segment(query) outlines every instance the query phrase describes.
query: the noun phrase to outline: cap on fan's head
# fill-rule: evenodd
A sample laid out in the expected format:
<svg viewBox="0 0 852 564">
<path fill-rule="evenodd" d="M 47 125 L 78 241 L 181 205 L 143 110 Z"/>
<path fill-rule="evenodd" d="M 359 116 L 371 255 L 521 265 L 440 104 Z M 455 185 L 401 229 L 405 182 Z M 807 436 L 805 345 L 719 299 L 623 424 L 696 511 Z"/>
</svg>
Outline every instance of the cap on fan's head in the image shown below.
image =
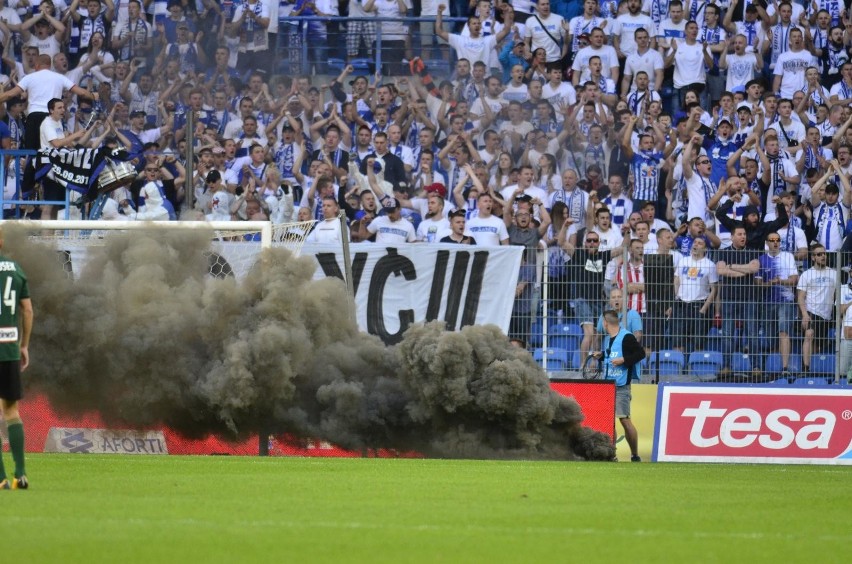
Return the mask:
<svg viewBox="0 0 852 564">
<path fill-rule="evenodd" d="M 132 118 L 140 117 L 147 118 L 147 114 L 145 111 L 141 110 L 135 110 L 131 112 L 130 111 L 129 118 L 134 119 Z"/>
<path fill-rule="evenodd" d="M 398 199 L 394 198 L 390 198 L 390 199 L 383 202 L 383 210 L 388 212 L 393 211 L 400 208 L 400 203 Z"/>
<path fill-rule="evenodd" d="M 435 193 L 439 194 L 442 198 L 446 198 L 447 192 L 446 187 L 441 183 L 434 183 L 427 186 L 423 189 L 428 193 Z"/>
<path fill-rule="evenodd" d="M 752 114 L 752 109 L 751 105 L 747 102 L 740 102 L 737 107 L 737 111 L 747 111 Z"/>
</svg>

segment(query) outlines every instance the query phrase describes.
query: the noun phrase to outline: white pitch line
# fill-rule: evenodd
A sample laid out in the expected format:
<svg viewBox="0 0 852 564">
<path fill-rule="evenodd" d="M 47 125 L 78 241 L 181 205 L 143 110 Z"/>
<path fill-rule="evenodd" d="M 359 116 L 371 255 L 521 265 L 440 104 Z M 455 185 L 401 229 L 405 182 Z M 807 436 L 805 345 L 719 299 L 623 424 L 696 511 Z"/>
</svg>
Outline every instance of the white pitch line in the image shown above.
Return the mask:
<svg viewBox="0 0 852 564">
<path fill-rule="evenodd" d="M 390 530 L 407 532 L 466 533 L 486 533 L 501 536 L 523 534 L 552 536 L 557 535 L 612 536 L 611 528 L 539 527 L 503 527 L 479 525 L 462 525 L 458 526 L 425 524 L 404 525 L 389 523 L 366 523 L 354 521 L 302 521 L 280 520 L 239 520 L 226 523 L 195 518 L 175 519 L 108 518 L 104 519 L 74 517 L 76 523 L 83 521 L 93 526 L 113 525 L 144 526 L 178 526 L 233 531 L 235 526 L 250 528 L 326 529 L 347 530 Z M 796 541 L 806 540 L 824 542 L 852 542 L 852 534 L 836 535 L 817 535 L 768 532 L 699 532 L 686 532 L 673 530 L 619 529 L 619 534 L 639 538 L 661 537 L 698 539 Z M 67 519 L 49 516 L 41 517 L 27 517 L 10 515 L 0 517 L 0 524 L 43 524 L 47 522 L 62 523 Z"/>
</svg>

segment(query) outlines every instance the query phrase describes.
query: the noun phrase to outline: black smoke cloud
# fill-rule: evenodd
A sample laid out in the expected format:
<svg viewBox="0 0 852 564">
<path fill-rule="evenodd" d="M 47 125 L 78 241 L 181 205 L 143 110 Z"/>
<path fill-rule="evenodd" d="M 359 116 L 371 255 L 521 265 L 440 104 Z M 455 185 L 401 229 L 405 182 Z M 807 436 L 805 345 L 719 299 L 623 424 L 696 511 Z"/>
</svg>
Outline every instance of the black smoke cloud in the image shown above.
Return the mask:
<svg viewBox="0 0 852 564">
<path fill-rule="evenodd" d="M 209 274 L 211 232 L 132 232 L 112 235 L 90 253 L 88 262 L 70 278 L 61 244 L 46 245 L 29 240 L 23 227 L 6 226 L 5 253 L 20 262 L 28 276 L 36 314 L 31 349 L 32 367 L 25 373 L 28 385 L 48 395 L 56 410 L 72 415 L 97 409 L 107 424 L 119 426 L 166 425 L 192 438 L 212 434 L 236 439 L 262 431 L 323 439 L 349 449 L 389 448 L 418 451 L 428 456 L 482 458 L 613 459 L 615 449 L 607 436 L 580 426 L 583 417 L 577 403 L 550 390 L 547 379 L 528 354 L 511 347 L 496 326 L 468 327 L 459 332 L 446 332 L 438 322 L 409 329 L 399 345 L 387 348 L 378 338 L 360 332 L 353 321 L 344 285 L 338 279 L 311 280 L 316 265 L 313 258 L 297 258 L 281 248 L 270 250 L 241 284 L 232 277 L 213 278 Z"/>
</svg>

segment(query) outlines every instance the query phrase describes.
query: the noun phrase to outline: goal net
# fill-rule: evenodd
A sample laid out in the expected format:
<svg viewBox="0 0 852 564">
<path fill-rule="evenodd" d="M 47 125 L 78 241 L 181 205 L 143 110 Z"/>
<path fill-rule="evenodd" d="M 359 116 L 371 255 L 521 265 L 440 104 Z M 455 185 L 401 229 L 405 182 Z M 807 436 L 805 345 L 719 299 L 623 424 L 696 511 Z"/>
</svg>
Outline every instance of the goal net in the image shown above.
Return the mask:
<svg viewBox="0 0 852 564">
<path fill-rule="evenodd" d="M 285 248 L 296 255 L 300 254 L 303 244 L 315 221 L 296 222 L 274 225 L 268 222 L 254 221 L 233 222 L 229 221 L 208 222 L 204 221 L 155 221 L 149 222 L 70 220 L 50 221 L 20 221 L 0 222 L 27 231 L 31 243 L 45 245 L 65 254 L 65 271 L 72 276 L 81 273 L 89 259 L 113 236 L 141 231 L 165 233 L 186 232 L 209 233 L 210 245 L 207 254 L 210 275 L 215 277 L 234 276 L 240 279 L 247 274 L 259 258 L 261 250 L 268 248 Z"/>
</svg>

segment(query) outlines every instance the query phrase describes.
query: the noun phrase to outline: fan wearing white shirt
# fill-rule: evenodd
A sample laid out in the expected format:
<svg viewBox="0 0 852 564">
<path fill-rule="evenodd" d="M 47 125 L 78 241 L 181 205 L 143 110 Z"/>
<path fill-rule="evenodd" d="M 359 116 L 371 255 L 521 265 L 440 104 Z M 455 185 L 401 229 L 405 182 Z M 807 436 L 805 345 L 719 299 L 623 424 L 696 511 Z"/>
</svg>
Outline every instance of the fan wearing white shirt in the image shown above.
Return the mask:
<svg viewBox="0 0 852 564">
<path fill-rule="evenodd" d="M 627 56 L 621 86 L 622 98 L 625 98 L 630 91 L 635 88 L 634 80 L 640 72 L 644 72 L 649 79 L 649 86 L 651 90 L 656 90 L 662 87 L 664 66 L 663 56 L 651 47 L 652 41 L 648 30 L 641 28 L 635 30 L 634 36 L 636 51 Z"/>
<path fill-rule="evenodd" d="M 364 228 L 368 234 L 363 232 L 362 240 L 368 239 L 371 235 L 376 234 L 376 244 L 394 245 L 416 242 L 416 234 L 413 225 L 409 220 L 402 218 L 400 203 L 396 198 L 388 198 L 382 202 L 384 214 L 377 217 Z"/>
<path fill-rule="evenodd" d="M 324 244 L 334 244 L 341 243 L 343 239 L 341 232 L 341 224 L 338 216 L 339 210 L 339 205 L 335 198 L 331 196 L 322 197 L 322 206 L 323 220 L 317 223 L 314 228 L 305 240 L 306 242 Z"/>
<path fill-rule="evenodd" d="M 790 49 L 779 55 L 774 67 L 773 92 L 780 93 L 780 97 L 792 99 L 796 91 L 802 90 L 806 86 L 805 73 L 808 67 L 818 66 L 817 58 L 804 48 L 804 35 L 800 29 L 795 28 L 789 31 Z"/>
<path fill-rule="evenodd" d="M 801 315 L 802 328 L 806 334 L 802 347 L 802 369 L 806 374 L 809 370 L 812 352 L 820 352 L 827 343 L 828 329 L 833 324 L 835 273 L 833 269 L 827 267 L 826 248 L 820 244 L 811 247 L 811 268 L 802 273 L 797 284 L 797 301 Z"/>
<path fill-rule="evenodd" d="M 595 27 L 591 32 L 589 36 L 589 46 L 583 48 L 576 54 L 572 67 L 573 71 L 572 82 L 575 87 L 581 82 L 586 82 L 589 77 L 588 60 L 594 56 L 599 56 L 603 65 L 603 73 L 610 76 L 614 82 L 618 83 L 619 75 L 619 63 L 617 54 L 614 48 L 608 45 L 604 45 L 605 37 L 604 31 L 600 28 Z"/>
<path fill-rule="evenodd" d="M 637 48 L 637 43 L 635 40 L 635 32 L 640 29 L 644 29 L 651 36 L 655 36 L 656 32 L 655 25 L 649 16 L 641 13 L 641 0 L 627 0 L 627 13 L 622 13 L 616 18 L 612 28 L 613 45 L 620 60 L 625 59 L 636 52 Z M 655 48 L 655 41 L 651 41 L 651 48 Z"/>
<path fill-rule="evenodd" d="M 475 238 L 478 245 L 483 246 L 500 246 L 509 244 L 509 236 L 504 221 L 496 216 L 492 215 L 493 199 L 490 193 L 483 192 L 478 195 L 477 204 L 478 214 L 467 221 L 465 235 L 471 236 Z"/>
</svg>

